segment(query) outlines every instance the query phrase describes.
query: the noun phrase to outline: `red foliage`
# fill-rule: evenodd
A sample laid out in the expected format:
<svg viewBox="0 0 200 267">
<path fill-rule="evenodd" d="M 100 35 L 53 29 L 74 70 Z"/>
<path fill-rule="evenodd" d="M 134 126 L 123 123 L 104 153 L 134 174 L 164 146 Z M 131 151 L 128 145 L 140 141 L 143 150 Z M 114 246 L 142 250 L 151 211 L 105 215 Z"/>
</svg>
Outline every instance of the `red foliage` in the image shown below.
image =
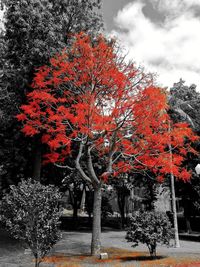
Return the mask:
<svg viewBox="0 0 200 267">
<path fill-rule="evenodd" d="M 23 133 L 31 136 L 40 132 L 43 136 L 41 140 L 49 146 L 51 153 L 46 156 L 46 160 L 52 163 L 65 160 L 66 156 L 72 153 L 72 143 L 84 144 L 85 148 L 89 146 L 91 150 L 103 157 L 106 166 L 112 167 L 112 172 L 116 174 L 133 170 L 150 169 L 158 175 L 160 180 L 167 174 L 173 171 L 174 175 L 184 180 L 188 180 L 191 173 L 181 167 L 185 156 L 192 149 L 189 145 L 191 141 L 195 141 L 196 137 L 186 123 L 173 124 L 166 112 L 168 108 L 166 91 L 152 85 L 151 80 L 145 79 L 145 75 L 135 68 L 133 64 L 128 65 L 121 61 L 113 46 L 103 36 L 99 36 L 95 41 L 91 41 L 89 36 L 81 33 L 75 35 L 70 51 L 64 51 L 51 59 L 49 65 L 38 69 L 32 85 L 33 91 L 27 95 L 28 104 L 21 107 L 22 113 L 17 116 L 17 120 L 24 122 Z M 173 157 L 171 162 L 168 144 L 173 146 Z M 106 171 L 102 169 L 102 179 L 107 180 L 108 176 Z M 186 137 L 188 141 L 185 143 Z"/>
</svg>

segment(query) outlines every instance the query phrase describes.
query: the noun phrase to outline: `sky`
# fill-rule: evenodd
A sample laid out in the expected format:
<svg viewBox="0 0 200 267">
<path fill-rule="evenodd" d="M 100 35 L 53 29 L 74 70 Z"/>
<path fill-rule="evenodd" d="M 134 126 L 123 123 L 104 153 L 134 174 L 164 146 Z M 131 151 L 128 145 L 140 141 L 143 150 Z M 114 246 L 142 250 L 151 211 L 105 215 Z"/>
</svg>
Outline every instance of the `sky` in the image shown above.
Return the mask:
<svg viewBox="0 0 200 267">
<path fill-rule="evenodd" d="M 116 37 L 124 48 L 126 48 L 128 54 L 128 58 L 137 64 L 144 66 L 147 72 L 152 72 L 157 74 L 157 80 L 159 85 L 165 87 L 172 87 L 174 82 L 178 82 L 181 77 L 185 81 L 186 85 L 196 84 L 198 92 L 200 89 L 200 4 L 200 0 L 111 0 L 103 0 L 103 6 L 102 10 L 105 23 L 106 34 Z M 0 20 L 2 16 L 2 12 L 0 10 Z"/>
<path fill-rule="evenodd" d="M 184 80 L 186 85 L 196 84 L 198 92 L 200 89 L 200 4 L 200 0 L 112 0 L 103 0 L 103 14 L 106 26 L 106 30 L 107 34 L 114 36 L 119 39 L 121 44 L 128 50 L 128 57 L 139 65 L 144 66 L 146 70 L 158 74 L 157 83 L 164 87 L 172 87 L 174 82 L 178 82 L 181 77 Z"/>
</svg>

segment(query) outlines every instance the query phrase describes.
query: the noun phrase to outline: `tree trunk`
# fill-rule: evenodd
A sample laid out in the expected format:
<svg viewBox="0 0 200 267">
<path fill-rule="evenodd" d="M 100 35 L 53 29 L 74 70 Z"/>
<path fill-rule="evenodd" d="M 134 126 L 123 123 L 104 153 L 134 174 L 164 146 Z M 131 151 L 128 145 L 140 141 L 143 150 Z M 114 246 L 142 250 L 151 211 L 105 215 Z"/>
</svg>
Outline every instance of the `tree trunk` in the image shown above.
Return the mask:
<svg viewBox="0 0 200 267">
<path fill-rule="evenodd" d="M 86 191 L 85 187 L 84 185 L 81 199 L 80 208 L 81 212 L 85 212 L 85 206 L 86 198 L 86 194 L 85 189 Z"/>
<path fill-rule="evenodd" d="M 150 254 L 151 257 L 154 258 L 156 257 L 156 243 L 148 245 L 149 250 Z"/>
<path fill-rule="evenodd" d="M 35 145 L 34 155 L 33 162 L 33 173 L 32 178 L 37 181 L 40 181 L 41 175 L 41 160 L 42 162 L 41 157 L 42 157 L 41 144 L 39 144 L 38 140 L 36 140 Z"/>
<path fill-rule="evenodd" d="M 121 203 L 118 202 L 121 216 L 121 228 L 124 229 L 125 223 L 125 210 L 124 205 L 125 207 L 125 201 L 122 201 L 125 199 L 121 200 Z"/>
<path fill-rule="evenodd" d="M 100 184 L 94 188 L 94 194 L 93 213 L 93 220 L 92 233 L 91 252 L 92 255 L 97 255 L 100 253 L 101 245 L 100 241 L 101 229 L 101 203 L 102 197 L 101 188 L 101 184 Z"/>
<path fill-rule="evenodd" d="M 180 246 L 179 238 L 178 227 L 177 213 L 176 206 L 175 186 L 175 181 L 172 167 L 173 161 L 173 154 L 172 152 L 171 139 L 170 142 L 168 145 L 169 150 L 170 154 L 171 171 L 170 173 L 171 189 L 172 207 L 173 219 L 175 235 L 175 244 L 174 244 L 176 248 L 179 248 Z M 170 120 L 169 123 L 169 133 L 171 133 L 171 129 Z"/>
<path fill-rule="evenodd" d="M 78 199 L 74 198 L 73 212 L 73 220 L 76 221 L 78 217 L 78 209 L 77 200 Z"/>
<path fill-rule="evenodd" d="M 186 223 L 186 230 L 188 234 L 191 234 L 192 232 L 191 223 L 190 222 L 190 218 L 189 217 L 185 217 Z"/>
<path fill-rule="evenodd" d="M 39 267 L 40 263 L 39 259 L 37 258 L 35 258 L 35 267 Z"/>
<path fill-rule="evenodd" d="M 184 216 L 186 224 L 186 231 L 187 233 L 191 233 L 192 231 L 190 220 L 191 218 L 191 208 L 192 208 L 191 206 L 189 197 L 185 196 L 187 197 L 182 198 L 183 202 L 184 214 Z"/>
<path fill-rule="evenodd" d="M 176 203 L 175 189 L 174 180 L 174 176 L 172 172 L 170 176 L 171 180 L 171 189 L 172 205 L 173 219 L 175 234 L 175 247 L 178 248 L 180 247 L 179 237 L 178 230 L 178 222 L 177 218 Z"/>
<path fill-rule="evenodd" d="M 125 223 L 125 197 L 123 193 L 121 195 L 118 191 L 117 201 L 118 199 L 118 205 L 121 217 L 121 228 L 124 229 Z"/>
<path fill-rule="evenodd" d="M 74 195 L 75 193 L 73 203 L 73 225 L 74 229 L 77 229 L 78 225 L 78 201 L 76 193 L 77 194 L 75 191 Z"/>
</svg>

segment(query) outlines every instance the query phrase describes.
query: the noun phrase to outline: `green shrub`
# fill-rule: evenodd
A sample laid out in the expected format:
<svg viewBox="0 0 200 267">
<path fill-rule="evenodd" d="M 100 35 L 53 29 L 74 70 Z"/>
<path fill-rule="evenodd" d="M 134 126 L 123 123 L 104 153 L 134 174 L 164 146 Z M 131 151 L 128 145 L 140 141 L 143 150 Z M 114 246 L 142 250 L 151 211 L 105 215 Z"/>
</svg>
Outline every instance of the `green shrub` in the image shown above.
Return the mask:
<svg viewBox="0 0 200 267">
<path fill-rule="evenodd" d="M 126 238 L 128 242 L 132 242 L 134 247 L 138 245 L 140 243 L 146 244 L 149 250 L 151 256 L 156 256 L 156 248 L 158 243 L 162 244 L 169 245 L 170 239 L 173 238 L 173 232 L 170 221 L 169 220 L 166 214 L 158 212 L 140 212 L 133 214 L 129 221 L 129 227 L 127 231 Z"/>
<path fill-rule="evenodd" d="M 30 179 L 27 181 L 22 181 L 16 186 L 14 185 L 10 186 L 10 192 L 3 197 L 0 206 L 0 219 L 14 237 L 25 242 L 31 250 L 35 258 L 35 266 L 38 267 L 43 258 L 60 238 L 59 223 L 59 219 L 61 212 L 59 208 L 59 203 L 61 196 L 57 188 L 53 186 L 45 186 Z"/>
</svg>

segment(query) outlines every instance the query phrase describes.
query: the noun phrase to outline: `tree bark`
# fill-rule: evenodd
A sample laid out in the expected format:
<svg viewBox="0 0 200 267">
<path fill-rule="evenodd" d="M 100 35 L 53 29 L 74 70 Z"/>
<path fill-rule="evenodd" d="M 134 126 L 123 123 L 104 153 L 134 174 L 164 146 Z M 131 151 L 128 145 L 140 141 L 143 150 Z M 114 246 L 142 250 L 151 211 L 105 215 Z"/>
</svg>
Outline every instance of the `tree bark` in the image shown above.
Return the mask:
<svg viewBox="0 0 200 267">
<path fill-rule="evenodd" d="M 101 186 L 102 188 L 101 183 L 99 185 L 94 187 L 94 194 L 93 213 L 93 220 L 92 233 L 91 252 L 92 255 L 97 255 L 100 253 L 101 245 L 100 241 L 101 229 L 101 201 L 102 199 Z"/>
<path fill-rule="evenodd" d="M 38 140 L 36 140 L 35 145 L 34 155 L 33 162 L 33 171 L 32 178 L 37 181 L 40 181 L 41 175 L 41 165 L 42 159 L 41 161 L 42 156 L 41 145 Z"/>
<path fill-rule="evenodd" d="M 40 263 L 39 259 L 37 258 L 35 258 L 35 267 L 39 267 Z"/>
<path fill-rule="evenodd" d="M 183 204 L 184 212 L 184 216 L 186 224 L 186 231 L 187 233 L 191 233 L 192 231 L 190 220 L 191 218 L 191 208 L 192 208 L 191 206 L 189 197 L 188 198 L 187 196 L 183 198 L 182 196 Z"/>
<path fill-rule="evenodd" d="M 155 243 L 148 246 L 150 254 L 151 257 L 154 258 L 156 257 L 156 241 Z"/>
<path fill-rule="evenodd" d="M 174 243 L 175 248 L 179 248 L 180 246 L 179 238 L 178 227 L 177 212 L 176 207 L 176 203 L 175 186 L 175 181 L 172 167 L 173 163 L 173 157 L 171 141 L 170 139 L 170 143 L 168 145 L 169 150 L 170 154 L 170 164 L 171 168 L 170 177 L 171 187 L 172 209 L 173 216 L 174 230 L 175 231 L 174 236 L 175 234 L 174 238 L 175 244 Z M 169 123 L 169 130 L 168 128 L 169 133 L 171 133 L 171 129 L 170 120 Z"/>
<path fill-rule="evenodd" d="M 171 182 L 171 189 L 172 205 L 173 219 L 175 234 L 175 247 L 178 248 L 180 247 L 179 237 L 178 230 L 178 222 L 177 218 L 176 203 L 175 188 L 174 181 L 174 177 L 173 173 L 170 174 Z"/>
<path fill-rule="evenodd" d="M 121 228 L 124 229 L 125 223 L 125 198 L 122 193 L 121 197 L 118 193 L 118 206 L 120 211 L 121 219 Z"/>
<path fill-rule="evenodd" d="M 186 217 L 185 216 L 186 224 L 186 230 L 188 234 L 191 234 L 192 232 L 191 223 L 190 222 L 190 218 Z"/>
<path fill-rule="evenodd" d="M 77 204 L 78 200 L 76 196 L 74 196 L 73 209 L 73 225 L 74 229 L 77 229 L 78 225 L 78 202 Z"/>
</svg>

